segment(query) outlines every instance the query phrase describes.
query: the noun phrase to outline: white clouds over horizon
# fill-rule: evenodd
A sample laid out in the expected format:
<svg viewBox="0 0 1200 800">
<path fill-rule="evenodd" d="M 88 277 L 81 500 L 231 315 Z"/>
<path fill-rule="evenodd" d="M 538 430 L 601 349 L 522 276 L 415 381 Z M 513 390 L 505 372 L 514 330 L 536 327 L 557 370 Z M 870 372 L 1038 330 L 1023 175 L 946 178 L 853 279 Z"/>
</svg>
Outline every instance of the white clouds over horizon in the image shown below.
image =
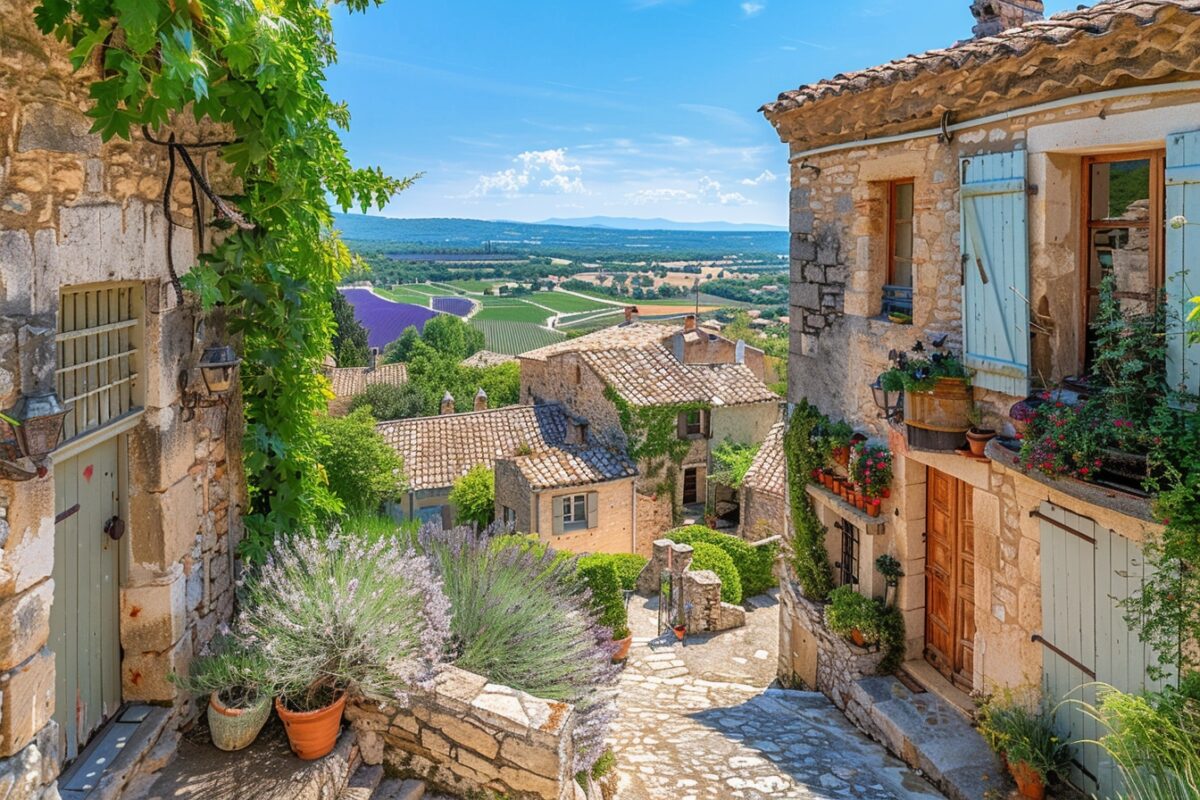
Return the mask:
<svg viewBox="0 0 1200 800">
<path fill-rule="evenodd" d="M 710 205 L 714 204 L 739 206 L 754 205 L 754 202 L 739 192 L 723 192 L 721 183 L 706 175 L 700 178 L 694 190 L 679 188 L 655 187 L 627 193 L 626 197 L 631 204 L 638 206 L 660 203 L 685 202 Z"/>
<path fill-rule="evenodd" d="M 480 176 L 468 196 L 481 197 L 494 193 L 514 197 L 531 188 L 540 188 L 551 193 L 568 194 L 586 194 L 587 190 L 581 178 L 582 166 L 568 159 L 566 147 L 536 151 L 524 151 L 512 160 L 519 166 Z"/>
<path fill-rule="evenodd" d="M 740 181 L 741 184 L 747 186 L 757 186 L 764 183 L 772 183 L 779 177 L 768 169 L 764 169 L 756 178 L 745 178 Z"/>
</svg>

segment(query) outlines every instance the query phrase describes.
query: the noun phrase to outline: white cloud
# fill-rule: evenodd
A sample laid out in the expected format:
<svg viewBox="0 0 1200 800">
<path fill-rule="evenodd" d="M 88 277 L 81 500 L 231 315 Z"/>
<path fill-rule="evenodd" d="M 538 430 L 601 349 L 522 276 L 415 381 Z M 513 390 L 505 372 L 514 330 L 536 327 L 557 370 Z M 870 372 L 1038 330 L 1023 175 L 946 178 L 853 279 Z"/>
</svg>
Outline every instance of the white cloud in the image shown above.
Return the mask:
<svg viewBox="0 0 1200 800">
<path fill-rule="evenodd" d="M 750 186 L 756 186 L 761 184 L 774 182 L 779 177 L 768 169 L 764 169 L 756 178 L 745 178 L 740 181 L 741 185 Z"/>
<path fill-rule="evenodd" d="M 765 4 L 754 2 L 742 2 L 740 7 L 744 14 L 749 17 L 756 15 L 765 9 Z"/>
<path fill-rule="evenodd" d="M 717 200 L 722 205 L 748 205 L 752 202 L 739 192 L 722 192 L 720 183 L 707 176 L 703 176 L 700 181 L 700 196 Z"/>
<path fill-rule="evenodd" d="M 480 175 L 469 196 L 479 197 L 495 193 L 513 197 L 534 185 L 556 193 L 582 194 L 587 192 L 581 177 L 582 167 L 568 159 L 566 147 L 537 151 L 525 151 L 512 160 L 518 167 L 498 171 L 489 175 Z"/>
<path fill-rule="evenodd" d="M 659 188 L 653 189 L 643 189 L 628 194 L 627 198 L 635 205 L 644 205 L 654 203 L 693 200 L 697 199 L 697 194 L 683 189 Z"/>
<path fill-rule="evenodd" d="M 677 188 L 657 188 L 643 189 L 626 194 L 626 198 L 634 205 L 642 205 L 662 203 L 678 203 L 689 202 L 702 205 L 718 204 L 723 205 L 750 205 L 754 203 L 739 192 L 722 192 L 720 183 L 707 176 L 703 176 L 699 181 L 696 190 Z"/>
</svg>

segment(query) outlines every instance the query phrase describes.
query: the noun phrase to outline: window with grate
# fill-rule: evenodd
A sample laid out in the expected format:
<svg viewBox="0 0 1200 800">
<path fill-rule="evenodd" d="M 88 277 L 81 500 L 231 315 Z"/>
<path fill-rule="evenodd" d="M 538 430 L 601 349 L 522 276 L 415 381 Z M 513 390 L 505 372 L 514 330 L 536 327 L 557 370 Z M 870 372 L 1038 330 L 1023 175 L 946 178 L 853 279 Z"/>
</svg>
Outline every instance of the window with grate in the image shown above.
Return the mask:
<svg viewBox="0 0 1200 800">
<path fill-rule="evenodd" d="M 842 534 L 841 559 L 836 565 L 839 570 L 839 585 L 854 585 L 858 583 L 860 537 L 860 533 L 857 527 L 848 521 L 843 519 L 838 524 Z"/>
<path fill-rule="evenodd" d="M 122 283 L 86 287 L 61 291 L 58 319 L 56 389 L 68 412 L 64 425 L 63 439 L 67 440 L 97 429 L 140 409 L 143 403 L 142 384 L 139 375 L 142 332 L 142 288 L 140 284 Z"/>
</svg>

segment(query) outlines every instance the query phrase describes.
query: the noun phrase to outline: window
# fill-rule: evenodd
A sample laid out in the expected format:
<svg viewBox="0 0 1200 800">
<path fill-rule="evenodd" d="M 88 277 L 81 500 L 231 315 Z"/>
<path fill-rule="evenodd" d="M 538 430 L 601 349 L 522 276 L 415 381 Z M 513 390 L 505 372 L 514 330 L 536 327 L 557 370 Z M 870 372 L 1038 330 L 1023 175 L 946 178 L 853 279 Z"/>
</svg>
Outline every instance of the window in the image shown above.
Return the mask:
<svg viewBox="0 0 1200 800">
<path fill-rule="evenodd" d="M 506 506 L 501 506 L 501 523 L 507 528 L 513 528 L 516 524 L 516 515 L 515 510 Z"/>
<path fill-rule="evenodd" d="M 562 527 L 564 531 L 583 529 L 587 527 L 587 495 L 583 494 L 565 496 L 557 499 L 561 509 Z"/>
<path fill-rule="evenodd" d="M 883 293 L 883 313 L 912 313 L 914 212 L 914 184 L 912 179 L 889 181 L 887 207 L 887 275 Z"/>
<path fill-rule="evenodd" d="M 1091 362 L 1093 343 L 1089 326 L 1096 315 L 1100 283 L 1111 272 L 1116 282 L 1116 295 L 1131 314 L 1150 311 L 1156 293 L 1164 283 L 1163 254 L 1164 216 L 1164 152 L 1153 151 L 1086 157 L 1083 163 L 1084 214 L 1081 277 L 1082 316 L 1081 357 L 1085 367 Z"/>
<path fill-rule="evenodd" d="M 839 571 L 839 585 L 854 585 L 858 583 L 860 535 L 858 528 L 848 521 L 844 519 L 837 523 L 836 527 L 840 528 L 842 535 L 841 558 L 835 565 Z"/>
<path fill-rule="evenodd" d="M 701 435 L 703 428 L 702 410 L 693 410 L 686 412 L 685 429 L 686 434 L 690 436 L 697 436 Z"/>
<path fill-rule="evenodd" d="M 582 382 L 582 376 L 581 367 L 578 363 L 574 367 L 574 383 L 579 386 Z"/>
</svg>

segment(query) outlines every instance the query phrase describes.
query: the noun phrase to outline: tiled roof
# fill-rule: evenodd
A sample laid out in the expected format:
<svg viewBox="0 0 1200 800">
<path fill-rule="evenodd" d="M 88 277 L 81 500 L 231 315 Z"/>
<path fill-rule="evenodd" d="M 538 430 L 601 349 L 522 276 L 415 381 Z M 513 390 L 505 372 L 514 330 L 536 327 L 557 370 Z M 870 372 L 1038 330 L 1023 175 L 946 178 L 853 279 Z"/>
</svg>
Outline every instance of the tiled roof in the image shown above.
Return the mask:
<svg viewBox="0 0 1200 800">
<path fill-rule="evenodd" d="M 513 457 L 535 488 L 576 485 L 635 475 L 634 468 L 623 456 L 601 448 L 564 445 L 569 417 L 558 404 L 511 406 L 488 410 L 382 422 L 376 428 L 402 458 L 412 490 L 447 488 L 478 463 L 492 468 L 498 459 Z"/>
<path fill-rule="evenodd" d="M 627 402 L 636 406 L 666 405 L 697 402 L 723 406 L 779 400 L 745 364 L 684 364 L 677 360 L 664 346 L 652 346 L 638 349 L 607 349 L 583 352 L 580 356 L 603 380 Z"/>
<path fill-rule="evenodd" d="M 461 365 L 467 367 L 489 367 L 517 361 L 517 357 L 512 355 L 497 353 L 486 350 L 480 350 L 460 362 Z"/>
<path fill-rule="evenodd" d="M 379 365 L 373 370 L 367 367 L 326 368 L 326 373 L 330 380 L 334 397 L 352 397 L 363 393 L 367 386 L 379 383 L 399 385 L 407 381 L 406 365 L 401 363 Z"/>
<path fill-rule="evenodd" d="M 564 445 L 533 454 L 514 458 L 514 462 L 534 490 L 583 485 L 636 476 L 638 471 L 633 462 L 617 451 L 602 447 L 584 447 Z"/>
<path fill-rule="evenodd" d="M 775 101 L 765 104 L 760 110 L 770 115 L 786 112 L 833 97 L 856 94 L 941 73 L 977 68 L 994 60 L 1020 57 L 1041 46 L 1056 48 L 1050 57 L 1060 57 L 1062 47 L 1086 37 L 1103 37 L 1128 26 L 1146 27 L 1153 24 L 1170 13 L 1181 12 L 1200 17 L 1200 0 L 1109 0 L 1028 23 L 993 36 L 963 41 L 952 46 L 902 58 L 883 65 L 843 74 L 781 93 Z M 1125 69 L 1129 78 L 1148 78 L 1164 71 L 1154 58 L 1147 64 L 1142 51 L 1157 48 L 1153 38 L 1134 33 L 1130 51 L 1123 47 L 1114 53 L 1113 70 Z M 1070 78 L 1069 71 L 1040 70 L 1035 83 L 1056 82 Z M 1001 96 L 1010 86 L 994 84 L 991 91 Z M 1169 44 L 1164 49 L 1164 54 L 1173 49 Z M 1195 35 L 1190 49 L 1195 51 Z M 1075 87 L 1084 92 L 1085 86 Z"/>
<path fill-rule="evenodd" d="M 604 350 L 619 348 L 640 348 L 659 345 L 679 330 L 681 326 L 668 326 L 644 322 L 635 322 L 606 328 L 580 337 L 559 342 L 521 354 L 519 358 L 543 361 L 554 355 L 567 352 L 578 352 Z"/>
<path fill-rule="evenodd" d="M 768 492 L 783 497 L 785 492 L 786 468 L 783 445 L 784 423 L 780 422 L 771 428 L 743 479 L 743 486 L 755 489 L 757 491 Z"/>
</svg>

